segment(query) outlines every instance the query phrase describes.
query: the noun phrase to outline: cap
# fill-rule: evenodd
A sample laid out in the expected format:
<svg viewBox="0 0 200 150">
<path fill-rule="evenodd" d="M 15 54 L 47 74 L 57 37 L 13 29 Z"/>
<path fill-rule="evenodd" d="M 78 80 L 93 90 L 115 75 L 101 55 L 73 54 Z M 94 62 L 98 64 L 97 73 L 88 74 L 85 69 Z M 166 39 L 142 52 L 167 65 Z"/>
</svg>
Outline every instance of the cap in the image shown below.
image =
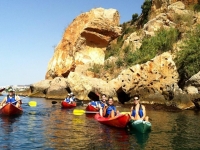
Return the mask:
<svg viewBox="0 0 200 150">
<path fill-rule="evenodd" d="M 14 92 L 15 90 L 11 88 L 7 90 L 9 91 L 7 92 Z"/>
<path fill-rule="evenodd" d="M 70 95 L 73 95 L 73 92 L 71 92 Z"/>
</svg>

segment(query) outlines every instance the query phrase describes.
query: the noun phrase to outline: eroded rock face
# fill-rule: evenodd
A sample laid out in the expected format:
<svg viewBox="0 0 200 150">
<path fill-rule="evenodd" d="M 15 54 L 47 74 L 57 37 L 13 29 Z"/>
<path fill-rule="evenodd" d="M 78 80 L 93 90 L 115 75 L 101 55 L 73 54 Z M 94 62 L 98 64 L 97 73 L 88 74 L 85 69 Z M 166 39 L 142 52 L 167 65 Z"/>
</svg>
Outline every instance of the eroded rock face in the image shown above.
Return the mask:
<svg viewBox="0 0 200 150">
<path fill-rule="evenodd" d="M 167 10 L 169 5 L 173 4 L 174 6 L 176 5 L 178 9 L 179 8 L 181 8 L 182 9 L 186 7 L 181 4 L 187 5 L 197 4 L 198 2 L 198 0 L 152 0 L 152 5 L 151 10 L 150 19 L 154 18 L 156 16 L 161 13 L 165 13 L 169 10 Z M 178 5 L 176 4 L 180 4 L 181 5 Z M 175 4 L 172 3 L 177 3 Z"/>
<path fill-rule="evenodd" d="M 108 84 L 113 85 L 114 89 L 117 91 L 121 88 L 125 93 L 130 95 L 131 98 L 135 93 L 141 94 L 145 99 L 145 96 L 149 97 L 148 96 L 148 95 L 157 93 L 161 94 L 164 92 L 179 90 L 175 88 L 178 81 L 178 75 L 175 64 L 170 53 L 166 52 L 161 55 L 156 57 L 152 60 L 147 62 L 147 63 L 139 65 L 139 64 L 122 71 L 120 75 L 115 79 L 111 80 Z"/>
<path fill-rule="evenodd" d="M 88 96 L 89 93 L 92 92 L 100 96 L 101 94 L 105 94 L 111 96 L 116 96 L 116 93 L 113 87 L 111 86 L 105 81 L 101 79 L 88 77 L 75 72 L 71 72 L 68 77 L 68 84 L 70 89 L 71 89 L 78 99 L 85 100 L 90 100 L 90 98 Z M 117 100 L 116 98 L 115 100 Z"/>
<path fill-rule="evenodd" d="M 198 73 L 194 75 L 187 81 L 186 82 L 184 89 L 186 91 L 187 91 L 188 94 L 198 94 L 199 93 L 200 95 L 200 70 Z"/>
<path fill-rule="evenodd" d="M 121 29 L 122 28 L 118 27 L 119 23 L 119 15 L 118 11 L 114 9 L 109 9 L 97 8 L 85 13 L 84 13 L 75 18 L 65 31 L 63 38 L 60 42 L 55 49 L 54 55 L 49 62 L 47 71 L 46 75 L 46 79 L 52 79 L 56 77 L 67 77 L 72 70 L 73 72 L 78 64 L 82 65 L 92 63 L 103 64 L 105 55 L 104 52 L 106 48 L 110 41 L 111 41 L 117 37 L 121 34 Z"/>
</svg>

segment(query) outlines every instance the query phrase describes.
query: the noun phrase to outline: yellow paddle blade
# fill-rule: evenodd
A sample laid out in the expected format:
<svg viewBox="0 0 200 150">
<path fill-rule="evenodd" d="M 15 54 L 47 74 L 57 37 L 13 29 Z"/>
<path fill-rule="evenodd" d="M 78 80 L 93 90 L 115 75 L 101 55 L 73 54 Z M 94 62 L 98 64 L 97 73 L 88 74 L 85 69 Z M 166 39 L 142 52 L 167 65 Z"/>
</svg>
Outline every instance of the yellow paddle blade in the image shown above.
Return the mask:
<svg viewBox="0 0 200 150">
<path fill-rule="evenodd" d="M 120 114 L 130 114 L 130 112 L 120 112 Z"/>
<path fill-rule="evenodd" d="M 82 110 L 74 109 L 73 112 L 74 115 L 81 115 L 85 113 L 85 110 Z"/>
<path fill-rule="evenodd" d="M 37 106 L 37 102 L 35 101 L 31 101 L 27 104 L 29 104 L 29 106 L 33 107 Z"/>
</svg>

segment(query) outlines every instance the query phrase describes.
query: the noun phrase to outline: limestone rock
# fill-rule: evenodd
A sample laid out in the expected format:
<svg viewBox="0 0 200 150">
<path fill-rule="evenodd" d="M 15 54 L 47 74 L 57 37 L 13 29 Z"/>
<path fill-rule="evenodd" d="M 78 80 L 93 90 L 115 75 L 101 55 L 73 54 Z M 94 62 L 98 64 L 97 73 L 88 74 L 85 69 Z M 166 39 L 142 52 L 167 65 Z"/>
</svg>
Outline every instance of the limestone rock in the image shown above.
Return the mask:
<svg viewBox="0 0 200 150">
<path fill-rule="evenodd" d="M 153 19 L 148 21 L 144 26 L 143 29 L 145 31 L 146 35 L 154 36 L 156 31 L 157 31 L 162 28 L 164 29 L 175 28 L 176 24 L 169 19 L 167 14 L 166 13 L 162 13 L 160 14 Z"/>
<path fill-rule="evenodd" d="M 52 80 L 43 80 L 41 81 L 40 81 L 31 85 L 30 87 L 31 91 L 31 93 L 36 93 L 32 96 L 41 97 L 46 97 L 46 93 L 49 87 L 50 87 L 51 81 Z"/>
<path fill-rule="evenodd" d="M 133 32 L 124 42 L 122 48 L 123 49 L 128 46 L 130 47 L 133 52 L 140 48 L 142 44 L 142 42 L 143 36 L 138 35 L 137 32 Z"/>
<path fill-rule="evenodd" d="M 185 92 L 186 90 L 188 94 L 195 94 L 200 93 L 200 70 L 198 73 L 194 75 L 187 81 L 186 81 L 184 89 L 185 89 Z"/>
<path fill-rule="evenodd" d="M 68 77 L 68 84 L 70 89 L 71 89 L 78 99 L 85 100 L 90 100 L 90 98 L 88 96 L 89 93 L 92 92 L 98 95 L 105 94 L 111 96 L 115 96 L 116 94 L 115 90 L 105 81 L 104 81 L 101 79 L 93 78 L 82 75 L 79 74 L 75 72 L 71 72 Z"/>
<path fill-rule="evenodd" d="M 66 89 L 68 85 L 67 84 L 67 79 L 65 78 L 59 77 L 54 78 L 51 82 L 50 87 L 48 89 L 46 94 L 46 98 L 53 99 L 62 99 L 66 98 L 66 97 L 68 93 Z"/>
<path fill-rule="evenodd" d="M 72 22 L 65 31 L 62 39 L 59 43 L 55 49 L 54 55 L 49 62 L 47 71 L 46 75 L 46 79 L 52 79 L 56 77 L 67 77 L 71 71 L 75 70 L 76 66 L 81 65 L 97 63 L 98 64 L 103 64 L 105 55 L 104 51 L 106 50 L 107 45 L 121 34 L 121 27 L 118 27 L 119 23 L 119 15 L 118 11 L 114 9 L 109 9 L 97 8 L 87 12 L 83 13 L 76 18 Z"/>
<path fill-rule="evenodd" d="M 113 86 L 116 91 L 122 87 L 122 90 L 131 97 L 136 93 L 143 95 L 148 95 L 158 93 L 162 93 L 166 91 L 170 91 L 174 92 L 175 90 L 175 84 L 177 84 L 178 80 L 178 75 L 175 64 L 170 53 L 166 52 L 159 56 L 158 56 L 144 64 L 139 65 L 139 64 L 122 71 L 120 75 L 115 79 L 114 79 L 108 83 Z"/>
<path fill-rule="evenodd" d="M 187 5 L 197 4 L 198 2 L 198 0 L 167 0 L 169 1 L 163 0 L 152 0 L 152 2 L 151 13 L 149 19 L 151 19 L 158 15 L 158 14 L 163 13 L 165 13 L 169 10 L 167 10 L 169 5 L 175 6 L 177 9 L 181 9 L 185 8 L 184 5 L 188 6 Z"/>
</svg>

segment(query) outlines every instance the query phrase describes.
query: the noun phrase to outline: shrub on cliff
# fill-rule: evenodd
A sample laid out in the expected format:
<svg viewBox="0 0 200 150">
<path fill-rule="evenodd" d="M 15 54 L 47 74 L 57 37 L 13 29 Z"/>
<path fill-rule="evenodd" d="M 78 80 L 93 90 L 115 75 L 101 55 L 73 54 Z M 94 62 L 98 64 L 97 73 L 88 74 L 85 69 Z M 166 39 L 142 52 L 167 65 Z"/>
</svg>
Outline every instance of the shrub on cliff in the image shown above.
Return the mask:
<svg viewBox="0 0 200 150">
<path fill-rule="evenodd" d="M 184 46 L 182 46 L 182 50 L 177 53 L 177 56 L 175 60 L 178 70 L 180 77 L 180 84 L 182 84 L 193 75 L 197 73 L 199 71 L 200 67 L 200 25 L 197 25 L 196 29 L 187 33 L 186 37 L 187 37 L 185 41 L 184 42 Z"/>
<path fill-rule="evenodd" d="M 125 54 L 126 60 L 125 58 L 126 63 L 128 66 L 137 64 L 138 63 L 140 64 L 148 61 L 155 57 L 157 55 L 170 50 L 172 49 L 174 43 L 178 40 L 178 36 L 179 34 L 178 30 L 172 28 L 168 30 L 162 29 L 159 31 L 158 31 L 156 35 L 152 37 L 147 37 L 143 39 L 142 45 L 139 50 L 135 51 L 136 52 L 131 52 L 128 46 L 125 52 Z"/>
<path fill-rule="evenodd" d="M 200 0 L 198 0 L 198 3 L 194 5 L 194 11 L 199 12 L 200 12 Z"/>
<path fill-rule="evenodd" d="M 143 25 L 148 22 L 148 16 L 151 9 L 152 4 L 152 0 L 145 0 L 145 1 L 141 7 L 142 11 L 142 18 L 140 24 Z"/>
</svg>

